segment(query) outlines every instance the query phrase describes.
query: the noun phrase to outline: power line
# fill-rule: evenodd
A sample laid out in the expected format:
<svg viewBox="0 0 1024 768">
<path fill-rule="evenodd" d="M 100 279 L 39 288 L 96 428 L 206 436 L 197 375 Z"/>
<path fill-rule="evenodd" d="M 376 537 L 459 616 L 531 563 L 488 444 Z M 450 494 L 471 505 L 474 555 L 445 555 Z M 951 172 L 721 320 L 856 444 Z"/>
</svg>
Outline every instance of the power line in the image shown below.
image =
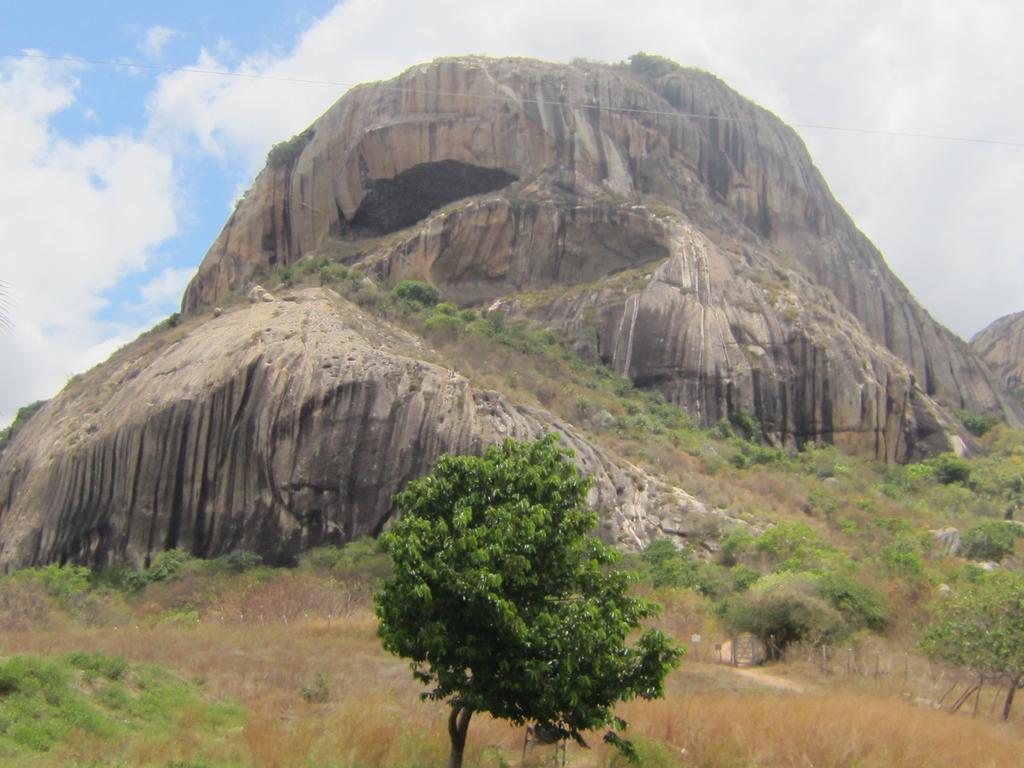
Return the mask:
<svg viewBox="0 0 1024 768">
<path fill-rule="evenodd" d="M 1017 147 L 1024 147 L 1024 142 L 927 133 L 797 122 L 784 123 L 780 120 L 733 117 L 706 113 L 671 111 L 564 102 L 547 102 L 539 99 L 519 98 L 518 103 L 628 114 L 665 117 L 684 117 L 692 119 L 710 119 L 736 124 L 776 126 L 781 124 L 803 129 L 817 130 L 989 145 Z M 24 58 L 166 72 L 178 72 L 240 79 L 263 80 L 283 83 L 353 88 L 359 85 L 340 81 L 279 76 L 214 69 L 98 59 L 72 56 L 58 56 L 27 52 L 16 54 L 0 51 L 0 57 Z M 495 95 L 417 89 L 379 84 L 361 84 L 379 90 L 403 93 L 419 93 L 432 96 L 449 97 L 461 96 L 484 101 L 506 102 L 509 98 Z"/>
</svg>

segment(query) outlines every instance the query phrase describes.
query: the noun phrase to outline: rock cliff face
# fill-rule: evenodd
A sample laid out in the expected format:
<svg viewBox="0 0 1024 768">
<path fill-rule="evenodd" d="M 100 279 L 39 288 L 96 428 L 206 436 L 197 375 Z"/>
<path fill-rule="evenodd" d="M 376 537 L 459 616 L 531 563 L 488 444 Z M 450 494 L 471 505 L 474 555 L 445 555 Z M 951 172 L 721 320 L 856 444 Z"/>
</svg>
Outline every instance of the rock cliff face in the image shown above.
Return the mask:
<svg viewBox="0 0 1024 768">
<path fill-rule="evenodd" d="M 831 196 L 795 133 L 708 74 L 639 61 L 634 68 L 466 58 L 439 61 L 411 69 L 393 82 L 355 88 L 304 133 L 278 147 L 206 256 L 183 299 L 182 324 L 152 331 L 75 381 L 33 416 L 0 454 L 0 570 L 55 561 L 145 564 L 156 551 L 179 546 L 206 557 L 244 548 L 285 563 L 306 547 L 376 533 L 387 523 L 392 494 L 446 452 L 475 452 L 503 437 L 529 438 L 557 429 L 595 482 L 591 502 L 602 510 L 602 537 L 634 549 L 663 532 L 687 537 L 724 520 L 686 493 L 613 458 L 549 414 L 473 388 L 461 374 L 437 366 L 417 338 L 367 314 L 327 289 L 307 289 L 277 297 L 253 289 L 251 307 L 233 303 L 263 275 L 308 258 L 345 262 L 386 283 L 408 278 L 431 281 L 449 300 L 537 320 L 557 330 L 577 351 L 664 395 L 707 425 L 739 411 L 754 415 L 779 444 L 826 442 L 892 462 L 964 446 L 955 411 L 991 412 L 1018 426 L 1022 416 L 987 365 L 918 306 Z M 1010 349 L 1001 341 L 975 344 L 982 350 Z"/>
<path fill-rule="evenodd" d="M 956 443 L 955 410 L 990 412 L 1019 425 L 1022 413 L 966 344 L 938 324 L 918 305 L 831 195 L 796 134 L 771 114 L 745 100 L 709 74 L 663 66 L 552 65 L 533 61 L 464 58 L 419 65 L 390 83 L 356 87 L 294 144 L 288 163 L 267 166 L 210 251 L 182 301 L 185 312 L 213 302 L 277 265 L 345 250 L 345 244 L 364 243 L 373 253 L 362 262 L 387 278 L 427 278 L 460 303 L 488 302 L 511 294 L 563 287 L 573 296 L 552 296 L 537 316 L 572 329 L 604 360 L 642 385 L 657 387 L 707 424 L 738 409 L 753 413 L 784 441 L 828 440 L 889 460 L 901 460 Z M 600 284 L 616 273 L 645 265 L 648 271 L 628 291 Z M 588 283 L 599 284 L 582 294 L 567 289 Z"/>
<path fill-rule="evenodd" d="M 1007 389 L 1017 397 L 1020 402 L 1024 404 L 1024 312 L 1018 312 L 998 319 L 973 337 L 970 343 L 974 351 L 986 362 L 1002 381 Z"/>
<path fill-rule="evenodd" d="M 307 547 L 378 533 L 387 520 L 392 494 L 429 469 L 440 454 L 475 452 L 502 438 L 534 439 L 553 428 L 575 452 L 580 466 L 595 478 L 591 502 L 605 511 L 600 535 L 624 548 L 639 548 L 662 530 L 685 534 L 707 519 L 720 517 L 684 492 L 661 483 L 635 467 L 619 464 L 546 412 L 514 406 L 498 393 L 474 390 L 461 375 L 421 360 L 425 353 L 416 338 L 364 313 L 328 290 L 308 289 L 289 301 L 263 302 L 146 335 L 73 383 L 30 420 L 0 458 L 0 570 L 56 561 L 106 565 L 123 561 L 143 566 L 158 551 L 179 546 L 204 557 L 241 549 L 257 552 L 273 562 L 287 562 Z"/>
</svg>

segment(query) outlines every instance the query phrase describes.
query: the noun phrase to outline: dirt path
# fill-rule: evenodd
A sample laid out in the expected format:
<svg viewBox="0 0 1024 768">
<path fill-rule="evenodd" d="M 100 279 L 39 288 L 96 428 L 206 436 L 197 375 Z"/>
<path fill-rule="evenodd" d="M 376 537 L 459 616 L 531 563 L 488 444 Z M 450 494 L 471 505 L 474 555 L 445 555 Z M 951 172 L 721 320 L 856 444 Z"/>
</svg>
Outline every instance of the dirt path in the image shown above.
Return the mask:
<svg viewBox="0 0 1024 768">
<path fill-rule="evenodd" d="M 807 688 L 803 685 L 795 681 L 756 667 L 737 668 L 739 667 L 728 667 L 733 673 L 747 678 L 764 686 L 779 690 L 801 693 L 806 692 Z"/>
</svg>

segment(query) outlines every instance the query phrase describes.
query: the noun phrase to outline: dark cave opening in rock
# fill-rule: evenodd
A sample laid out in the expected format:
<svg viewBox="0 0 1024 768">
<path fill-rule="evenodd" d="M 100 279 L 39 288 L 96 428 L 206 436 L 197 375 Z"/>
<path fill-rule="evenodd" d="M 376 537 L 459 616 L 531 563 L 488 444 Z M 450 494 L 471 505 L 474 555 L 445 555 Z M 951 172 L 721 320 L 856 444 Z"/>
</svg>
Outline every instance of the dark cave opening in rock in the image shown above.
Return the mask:
<svg viewBox="0 0 1024 768">
<path fill-rule="evenodd" d="M 424 218 L 433 211 L 459 199 L 500 189 L 517 180 L 517 177 L 501 169 L 485 168 L 451 160 L 420 164 L 403 171 L 393 178 L 372 180 L 363 201 L 350 222 L 352 231 L 358 234 L 370 236 L 390 233 L 409 226 Z"/>
</svg>

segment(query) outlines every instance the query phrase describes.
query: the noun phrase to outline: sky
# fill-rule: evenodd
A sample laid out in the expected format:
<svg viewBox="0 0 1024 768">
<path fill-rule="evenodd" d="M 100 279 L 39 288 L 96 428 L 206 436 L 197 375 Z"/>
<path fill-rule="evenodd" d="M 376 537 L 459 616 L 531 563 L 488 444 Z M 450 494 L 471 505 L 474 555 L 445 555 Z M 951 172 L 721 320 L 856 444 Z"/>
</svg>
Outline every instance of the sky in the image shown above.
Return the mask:
<svg viewBox="0 0 1024 768">
<path fill-rule="evenodd" d="M 13 326 L 0 332 L 0 425 L 10 422 L 19 406 L 54 395 L 67 381 L 178 308 L 182 291 L 240 195 L 262 166 L 269 146 L 303 129 L 355 83 L 391 78 L 415 63 L 456 54 L 520 55 L 565 62 L 578 57 L 618 62 L 641 50 L 711 71 L 797 128 L 837 198 L 884 254 L 889 264 L 934 316 L 966 339 L 999 316 L 1024 309 L 1024 255 L 1017 229 L 1024 175 L 1024 5 L 1015 0 L 929 1 L 645 0 L 636 3 L 584 0 L 346 0 L 142 3 L 22 2 L 0 0 L 0 270 Z M 809 127 L 826 126 L 986 140 L 956 141 Z"/>
</svg>

